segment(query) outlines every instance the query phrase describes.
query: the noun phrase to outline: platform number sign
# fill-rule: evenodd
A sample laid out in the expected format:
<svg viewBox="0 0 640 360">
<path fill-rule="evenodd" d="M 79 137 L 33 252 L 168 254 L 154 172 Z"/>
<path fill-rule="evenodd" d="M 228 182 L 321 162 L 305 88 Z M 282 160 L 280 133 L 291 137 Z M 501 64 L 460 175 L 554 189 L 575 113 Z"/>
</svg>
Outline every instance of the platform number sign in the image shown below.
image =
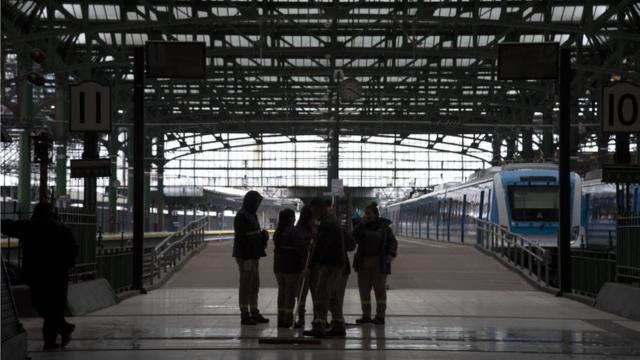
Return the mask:
<svg viewBox="0 0 640 360">
<path fill-rule="evenodd" d="M 617 133 L 640 132 L 640 87 L 634 85 L 626 82 L 622 82 L 603 88 L 602 108 L 601 112 L 602 122 L 602 132 Z"/>
<path fill-rule="evenodd" d="M 106 86 L 94 81 L 86 81 L 70 86 L 70 131 L 75 132 L 84 132 L 88 131 L 97 132 L 111 132 L 111 110 L 110 87 Z"/>
</svg>

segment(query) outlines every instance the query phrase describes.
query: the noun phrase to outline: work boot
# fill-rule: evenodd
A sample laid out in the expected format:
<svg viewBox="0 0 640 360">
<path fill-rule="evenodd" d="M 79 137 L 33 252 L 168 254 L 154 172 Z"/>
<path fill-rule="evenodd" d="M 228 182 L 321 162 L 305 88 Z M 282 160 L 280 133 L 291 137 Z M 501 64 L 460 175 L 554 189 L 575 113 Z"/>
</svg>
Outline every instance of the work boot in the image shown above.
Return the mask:
<svg viewBox="0 0 640 360">
<path fill-rule="evenodd" d="M 251 316 L 251 319 L 257 323 L 268 323 L 269 321 L 270 320 L 264 317 L 258 312 L 254 312 Z"/>
<path fill-rule="evenodd" d="M 61 334 L 61 342 L 60 347 L 64 348 L 64 347 L 68 345 L 71 340 L 71 336 L 72 332 L 76 329 L 74 324 L 68 324 L 65 326 L 66 328 Z"/>
<path fill-rule="evenodd" d="M 242 313 L 241 316 L 241 325 L 256 325 L 257 323 L 252 317 L 250 314 L 246 313 Z"/>
<path fill-rule="evenodd" d="M 333 337 L 344 337 L 346 336 L 346 332 L 345 325 L 344 321 L 332 321 L 330 330 L 326 332 L 326 336 Z"/>
<path fill-rule="evenodd" d="M 310 336 L 318 338 L 322 338 L 326 337 L 325 328 L 325 322 L 321 321 L 317 321 L 315 319 L 312 325 L 312 329 L 310 330 L 305 330 L 303 333 L 304 336 Z"/>
<path fill-rule="evenodd" d="M 43 348 L 45 350 L 52 350 L 59 349 L 60 347 L 60 345 L 55 342 L 45 342 Z"/>
<path fill-rule="evenodd" d="M 380 317 L 376 316 L 375 318 L 371 320 L 371 324 L 372 323 L 376 325 L 385 325 L 385 319 L 382 317 Z"/>
</svg>

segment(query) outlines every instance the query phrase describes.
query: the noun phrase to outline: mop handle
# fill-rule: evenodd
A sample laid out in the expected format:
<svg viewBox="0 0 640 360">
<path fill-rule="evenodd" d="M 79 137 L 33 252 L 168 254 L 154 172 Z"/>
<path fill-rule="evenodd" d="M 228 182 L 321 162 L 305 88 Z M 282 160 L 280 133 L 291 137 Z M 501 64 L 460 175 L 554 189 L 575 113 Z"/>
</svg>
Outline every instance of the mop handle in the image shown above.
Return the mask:
<svg viewBox="0 0 640 360">
<path fill-rule="evenodd" d="M 298 294 L 295 304 L 293 314 L 294 319 L 297 313 L 300 306 L 300 300 L 301 300 L 305 285 L 309 272 L 308 268 L 311 257 L 315 248 L 315 242 L 313 238 L 310 245 L 310 250 L 307 256 L 302 274 L 302 280 Z M 294 329 L 295 321 L 293 321 L 290 327 L 291 330 Z"/>
</svg>

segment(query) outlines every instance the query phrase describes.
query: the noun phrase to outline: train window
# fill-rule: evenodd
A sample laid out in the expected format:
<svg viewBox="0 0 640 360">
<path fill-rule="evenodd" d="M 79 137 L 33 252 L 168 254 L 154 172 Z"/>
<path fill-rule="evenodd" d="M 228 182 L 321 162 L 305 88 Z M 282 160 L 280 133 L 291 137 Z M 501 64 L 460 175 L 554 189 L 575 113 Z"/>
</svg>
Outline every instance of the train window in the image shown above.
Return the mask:
<svg viewBox="0 0 640 360">
<path fill-rule="evenodd" d="M 559 198 L 557 186 L 509 186 L 509 199 L 511 207 L 511 213 L 513 221 L 557 221 L 559 216 Z"/>
</svg>

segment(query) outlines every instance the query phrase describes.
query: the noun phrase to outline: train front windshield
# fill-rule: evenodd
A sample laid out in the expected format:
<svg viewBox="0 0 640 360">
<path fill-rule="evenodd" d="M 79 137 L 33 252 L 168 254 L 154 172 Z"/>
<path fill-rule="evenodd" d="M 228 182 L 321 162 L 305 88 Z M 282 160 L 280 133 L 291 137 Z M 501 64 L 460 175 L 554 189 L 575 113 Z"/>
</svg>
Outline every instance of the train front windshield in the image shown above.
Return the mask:
<svg viewBox="0 0 640 360">
<path fill-rule="evenodd" d="M 509 186 L 509 192 L 511 211 L 511 216 L 513 221 L 558 221 L 559 215 L 559 192 L 557 186 Z"/>
</svg>

